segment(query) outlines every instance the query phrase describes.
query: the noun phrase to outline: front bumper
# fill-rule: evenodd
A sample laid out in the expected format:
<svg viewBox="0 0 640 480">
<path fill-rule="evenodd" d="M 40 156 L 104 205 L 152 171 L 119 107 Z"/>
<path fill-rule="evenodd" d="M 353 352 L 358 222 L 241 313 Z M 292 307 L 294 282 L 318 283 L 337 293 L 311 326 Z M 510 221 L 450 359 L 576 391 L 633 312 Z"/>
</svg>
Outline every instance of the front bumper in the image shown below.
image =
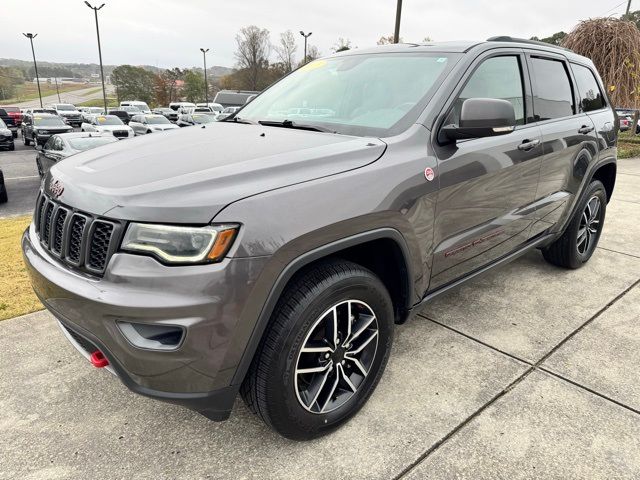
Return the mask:
<svg viewBox="0 0 640 480">
<path fill-rule="evenodd" d="M 150 257 L 117 253 L 112 256 L 103 278 L 97 278 L 73 271 L 56 260 L 41 246 L 32 224 L 22 237 L 23 254 L 34 290 L 44 305 L 68 330 L 85 339 L 104 353 L 115 373 L 126 386 L 137 393 L 191 408 L 214 420 L 225 420 L 230 413 L 239 385 L 231 385 L 236 365 L 229 365 L 228 357 L 237 358 L 234 332 L 240 327 L 238 320 L 267 257 L 228 259 L 216 264 L 180 267 L 163 266 Z M 119 326 L 119 322 L 182 326 L 186 334 L 176 350 L 154 350 L 136 347 L 127 340 Z"/>
<path fill-rule="evenodd" d="M 13 135 L 7 135 L 9 136 L 1 135 L 0 136 L 0 147 L 5 148 L 9 147 L 14 144 L 14 139 Z"/>
</svg>

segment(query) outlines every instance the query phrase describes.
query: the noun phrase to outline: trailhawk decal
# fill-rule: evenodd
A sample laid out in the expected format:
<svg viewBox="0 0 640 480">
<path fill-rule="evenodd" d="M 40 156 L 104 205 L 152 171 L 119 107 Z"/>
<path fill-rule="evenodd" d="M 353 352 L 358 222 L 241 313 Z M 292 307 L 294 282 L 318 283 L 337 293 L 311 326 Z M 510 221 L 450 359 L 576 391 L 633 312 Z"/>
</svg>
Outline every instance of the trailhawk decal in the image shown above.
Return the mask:
<svg viewBox="0 0 640 480">
<path fill-rule="evenodd" d="M 461 253 L 473 247 L 481 244 L 504 233 L 504 230 L 499 230 L 474 240 L 471 242 L 461 246 L 445 252 L 444 254 L 445 258 Z"/>
</svg>

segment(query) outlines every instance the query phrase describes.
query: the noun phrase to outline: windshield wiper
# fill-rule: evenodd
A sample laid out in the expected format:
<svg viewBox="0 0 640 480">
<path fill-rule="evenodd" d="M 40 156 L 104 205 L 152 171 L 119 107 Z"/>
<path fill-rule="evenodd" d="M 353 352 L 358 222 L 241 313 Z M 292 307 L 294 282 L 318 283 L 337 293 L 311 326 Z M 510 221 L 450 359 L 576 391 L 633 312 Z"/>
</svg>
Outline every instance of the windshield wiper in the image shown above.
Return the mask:
<svg viewBox="0 0 640 480">
<path fill-rule="evenodd" d="M 261 120 L 257 122 L 261 125 L 288 128 L 329 133 L 337 133 L 336 131 L 327 128 L 314 125 L 295 123 L 290 120 L 286 119 L 282 121 L 275 121 Z"/>
<path fill-rule="evenodd" d="M 253 125 L 257 124 L 256 122 L 240 118 L 240 117 L 235 116 L 235 114 L 234 114 L 220 121 L 223 122 L 231 122 L 245 124 L 253 124 Z"/>
</svg>

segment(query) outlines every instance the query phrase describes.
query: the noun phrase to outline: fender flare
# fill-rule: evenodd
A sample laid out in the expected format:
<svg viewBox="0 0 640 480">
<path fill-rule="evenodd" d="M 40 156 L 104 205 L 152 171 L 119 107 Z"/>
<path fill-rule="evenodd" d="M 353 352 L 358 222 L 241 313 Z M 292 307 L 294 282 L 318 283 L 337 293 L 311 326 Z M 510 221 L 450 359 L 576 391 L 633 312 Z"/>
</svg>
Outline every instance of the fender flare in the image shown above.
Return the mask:
<svg viewBox="0 0 640 480">
<path fill-rule="evenodd" d="M 287 284 L 298 271 L 313 262 L 331 255 L 341 250 L 374 240 L 389 239 L 395 242 L 400 248 L 406 268 L 407 286 L 411 293 L 413 280 L 413 269 L 411 264 L 409 250 L 403 235 L 397 229 L 385 227 L 352 235 L 318 247 L 307 252 L 295 258 L 281 271 L 273 285 L 262 308 L 233 377 L 231 384 L 236 385 L 241 384 L 246 375 L 269 324 L 273 311 Z M 408 295 L 405 308 L 408 312 L 412 307 L 410 294 Z"/>
</svg>

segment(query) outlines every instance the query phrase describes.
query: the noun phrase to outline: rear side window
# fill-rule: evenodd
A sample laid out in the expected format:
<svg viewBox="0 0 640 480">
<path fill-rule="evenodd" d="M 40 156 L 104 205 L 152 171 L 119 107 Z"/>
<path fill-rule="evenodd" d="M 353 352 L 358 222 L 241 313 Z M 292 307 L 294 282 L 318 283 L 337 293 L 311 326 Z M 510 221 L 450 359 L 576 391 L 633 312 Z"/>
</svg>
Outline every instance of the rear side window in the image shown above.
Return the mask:
<svg viewBox="0 0 640 480">
<path fill-rule="evenodd" d="M 589 68 L 575 64 L 570 64 L 575 77 L 580 98 L 580 107 L 583 112 L 587 112 L 601 109 L 605 107 L 605 103 L 604 98 L 597 81 L 593 73 Z"/>
<path fill-rule="evenodd" d="M 487 59 L 474 71 L 466 85 L 455 102 L 453 108 L 446 123 L 457 124 L 463 101 L 472 98 L 487 98 L 507 100 L 513 104 L 515 112 L 516 124 L 520 125 L 524 124 L 525 114 L 522 75 L 518 56 L 500 56 Z"/>
<path fill-rule="evenodd" d="M 564 62 L 557 60 L 538 58 L 534 57 L 531 59 L 532 67 L 532 74 L 534 82 L 534 110 L 535 118 L 539 121 L 570 116 L 574 114 L 573 96 L 572 89 L 568 74 Z"/>
</svg>

